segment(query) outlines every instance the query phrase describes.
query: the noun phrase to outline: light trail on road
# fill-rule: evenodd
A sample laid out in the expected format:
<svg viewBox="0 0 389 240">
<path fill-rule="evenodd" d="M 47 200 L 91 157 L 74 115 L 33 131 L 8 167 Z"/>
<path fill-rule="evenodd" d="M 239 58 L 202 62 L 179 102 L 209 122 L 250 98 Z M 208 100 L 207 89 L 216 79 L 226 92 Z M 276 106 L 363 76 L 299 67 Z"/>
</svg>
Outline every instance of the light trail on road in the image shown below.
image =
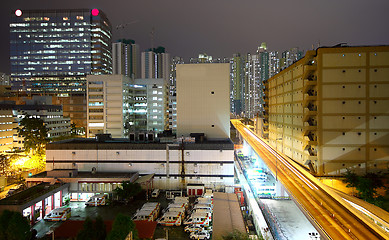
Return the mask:
<svg viewBox="0 0 389 240">
<path fill-rule="evenodd" d="M 307 172 L 300 166 L 276 151 L 263 140 L 246 127 L 238 120 L 230 120 L 243 138 L 263 160 L 268 166 L 273 173 L 277 173 L 277 177 L 288 191 L 299 207 L 308 218 L 317 228 L 323 239 L 349 239 L 354 240 L 358 239 L 362 240 L 389 239 L 389 235 L 379 227 L 372 224 L 361 214 L 348 203 Z"/>
</svg>

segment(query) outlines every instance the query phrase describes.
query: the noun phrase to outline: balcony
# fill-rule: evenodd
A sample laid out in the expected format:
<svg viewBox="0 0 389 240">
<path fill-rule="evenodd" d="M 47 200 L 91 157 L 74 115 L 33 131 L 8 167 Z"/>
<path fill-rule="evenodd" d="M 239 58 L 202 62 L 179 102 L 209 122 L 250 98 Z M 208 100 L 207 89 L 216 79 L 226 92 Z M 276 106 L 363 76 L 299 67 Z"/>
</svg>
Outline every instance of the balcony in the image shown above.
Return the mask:
<svg viewBox="0 0 389 240">
<path fill-rule="evenodd" d="M 315 65 L 304 65 L 303 79 L 306 79 L 311 75 L 317 70 L 317 66 Z"/>
</svg>

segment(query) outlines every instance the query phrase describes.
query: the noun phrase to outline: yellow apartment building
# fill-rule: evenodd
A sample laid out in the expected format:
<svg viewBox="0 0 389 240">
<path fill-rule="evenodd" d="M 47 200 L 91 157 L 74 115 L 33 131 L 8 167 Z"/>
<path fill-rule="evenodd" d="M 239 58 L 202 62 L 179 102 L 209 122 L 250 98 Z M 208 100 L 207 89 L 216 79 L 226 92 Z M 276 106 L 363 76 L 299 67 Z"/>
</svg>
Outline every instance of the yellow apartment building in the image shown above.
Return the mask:
<svg viewBox="0 0 389 240">
<path fill-rule="evenodd" d="M 335 46 L 337 47 L 323 47 L 307 52 L 305 57 L 271 78 L 266 82 L 266 92 L 265 123 L 268 122 L 269 136 L 269 142 L 272 146 L 297 162 L 307 167 L 318 175 L 339 175 L 349 169 L 361 174 L 368 172 L 388 171 L 389 167 L 389 46 L 375 46 L 353 47 Z"/>
</svg>

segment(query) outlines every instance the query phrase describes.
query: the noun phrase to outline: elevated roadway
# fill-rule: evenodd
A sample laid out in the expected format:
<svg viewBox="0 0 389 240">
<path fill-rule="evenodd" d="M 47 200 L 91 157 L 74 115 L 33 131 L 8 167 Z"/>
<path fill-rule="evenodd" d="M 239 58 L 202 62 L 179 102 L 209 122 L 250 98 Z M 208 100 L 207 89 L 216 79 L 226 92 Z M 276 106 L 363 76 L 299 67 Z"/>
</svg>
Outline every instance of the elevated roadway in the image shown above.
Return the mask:
<svg viewBox="0 0 389 240">
<path fill-rule="evenodd" d="M 312 223 L 321 235 L 321 239 L 337 239 L 341 240 L 352 239 L 368 240 L 381 239 L 389 239 L 389 235 L 381 228 L 373 223 L 371 223 L 369 219 L 354 208 L 345 200 L 306 171 L 299 165 L 291 160 L 287 157 L 277 152 L 262 139 L 256 135 L 238 120 L 230 120 L 240 135 L 253 149 L 286 188 L 297 205 Z"/>
</svg>

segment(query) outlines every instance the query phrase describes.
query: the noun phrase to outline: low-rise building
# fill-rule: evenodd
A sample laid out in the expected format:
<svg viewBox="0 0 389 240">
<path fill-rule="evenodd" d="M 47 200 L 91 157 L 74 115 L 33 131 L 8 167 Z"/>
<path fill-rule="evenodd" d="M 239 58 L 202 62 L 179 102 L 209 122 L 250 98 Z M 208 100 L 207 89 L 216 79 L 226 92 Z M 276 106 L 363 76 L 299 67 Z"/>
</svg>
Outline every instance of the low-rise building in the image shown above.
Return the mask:
<svg viewBox="0 0 389 240">
<path fill-rule="evenodd" d="M 229 191 L 233 191 L 234 179 L 234 164 L 233 160 L 234 150 L 234 145 L 229 139 L 217 141 L 205 141 L 196 143 L 194 139 L 190 142 L 182 140 L 177 143 L 161 143 L 157 142 L 149 143 L 134 143 L 127 139 L 119 139 L 111 138 L 106 135 L 98 135 L 96 139 L 92 138 L 86 139 L 71 139 L 58 142 L 48 143 L 46 151 L 46 171 L 58 171 L 58 169 L 77 169 L 79 176 L 81 172 L 101 174 L 118 173 L 124 174 L 134 172 L 138 172 L 140 177 L 154 173 L 154 187 L 162 189 L 186 189 L 186 185 L 190 183 L 203 183 L 206 187 Z M 95 179 L 95 182 L 103 181 Z"/>
</svg>

